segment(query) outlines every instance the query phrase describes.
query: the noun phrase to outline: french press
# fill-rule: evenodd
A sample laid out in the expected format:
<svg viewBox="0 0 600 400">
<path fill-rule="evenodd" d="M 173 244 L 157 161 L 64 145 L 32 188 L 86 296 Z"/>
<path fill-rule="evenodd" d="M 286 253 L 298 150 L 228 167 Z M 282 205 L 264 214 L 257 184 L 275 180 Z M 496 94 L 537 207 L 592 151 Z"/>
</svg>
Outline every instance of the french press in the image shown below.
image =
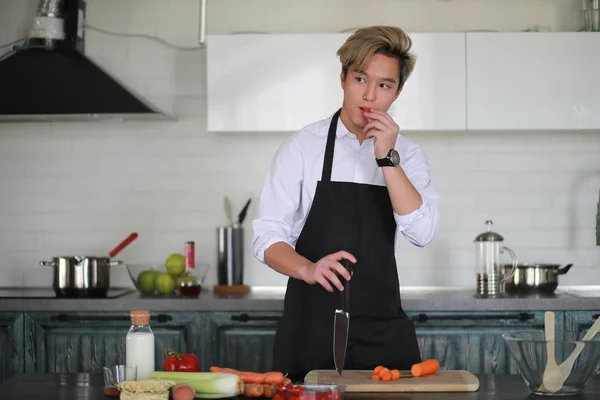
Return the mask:
<svg viewBox="0 0 600 400">
<path fill-rule="evenodd" d="M 493 223 L 490 219 L 485 222 L 487 226 L 487 232 L 483 232 L 475 238 L 476 250 L 477 291 L 477 297 L 495 297 L 500 296 L 503 292 L 503 284 L 513 278 L 518 262 L 515 253 L 509 248 L 502 245 L 504 238 L 497 233 L 491 231 Z M 512 268 L 510 272 L 507 276 L 503 276 L 500 258 L 500 254 L 506 251 L 512 259 Z"/>
</svg>

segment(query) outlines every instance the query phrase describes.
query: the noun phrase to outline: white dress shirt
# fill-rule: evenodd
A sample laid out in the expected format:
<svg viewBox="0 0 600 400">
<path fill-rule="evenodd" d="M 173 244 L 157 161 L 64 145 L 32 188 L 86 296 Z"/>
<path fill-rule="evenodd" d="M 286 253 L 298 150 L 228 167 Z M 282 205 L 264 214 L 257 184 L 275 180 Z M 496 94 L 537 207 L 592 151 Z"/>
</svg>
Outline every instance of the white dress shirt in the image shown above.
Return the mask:
<svg viewBox="0 0 600 400">
<path fill-rule="evenodd" d="M 322 177 L 325 149 L 331 117 L 309 125 L 291 135 L 279 148 L 267 174 L 265 185 L 260 200 L 258 218 L 253 221 L 254 236 L 252 246 L 255 257 L 264 264 L 264 251 L 275 243 L 282 241 L 294 247 L 308 216 L 314 197 L 317 183 Z M 416 143 L 398 134 L 395 148 L 400 154 L 400 165 L 413 185 L 421 195 L 422 201 L 420 208 L 406 215 L 393 214 L 397 224 L 397 230 L 413 244 L 422 247 L 429 243 L 435 236 L 438 227 L 439 215 L 437 205 L 439 196 L 431 182 L 430 167 L 423 151 Z M 331 180 L 385 186 L 385 181 L 381 167 L 377 166 L 374 155 L 373 138 L 365 139 L 361 146 L 356 136 L 347 129 L 340 119 L 338 119 Z"/>
</svg>

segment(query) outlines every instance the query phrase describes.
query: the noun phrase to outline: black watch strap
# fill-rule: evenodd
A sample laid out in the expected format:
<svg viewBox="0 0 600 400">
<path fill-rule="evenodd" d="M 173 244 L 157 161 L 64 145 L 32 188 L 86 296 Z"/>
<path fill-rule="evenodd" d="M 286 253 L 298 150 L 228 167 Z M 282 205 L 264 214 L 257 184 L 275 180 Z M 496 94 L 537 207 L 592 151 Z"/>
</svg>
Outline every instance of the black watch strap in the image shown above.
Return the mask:
<svg viewBox="0 0 600 400">
<path fill-rule="evenodd" d="M 377 164 L 379 167 L 394 166 L 392 160 L 388 157 L 385 158 L 380 159 L 376 159 Z"/>
<path fill-rule="evenodd" d="M 393 148 L 391 148 L 386 157 L 380 159 L 376 159 L 377 165 L 380 167 L 394 167 L 398 165 L 400 161 L 398 152 Z"/>
</svg>

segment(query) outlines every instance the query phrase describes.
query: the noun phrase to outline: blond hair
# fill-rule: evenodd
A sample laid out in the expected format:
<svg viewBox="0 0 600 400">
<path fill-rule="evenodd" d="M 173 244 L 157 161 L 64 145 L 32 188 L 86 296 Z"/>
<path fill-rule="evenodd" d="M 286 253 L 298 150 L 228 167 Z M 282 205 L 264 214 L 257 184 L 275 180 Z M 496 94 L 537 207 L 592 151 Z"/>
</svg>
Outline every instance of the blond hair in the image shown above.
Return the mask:
<svg viewBox="0 0 600 400">
<path fill-rule="evenodd" d="M 358 71 L 365 71 L 369 61 L 374 54 L 381 54 L 398 60 L 399 64 L 399 74 L 400 80 L 398 90 L 400 90 L 414 69 L 416 61 L 416 56 L 410 52 L 412 45 L 412 40 L 404 31 L 399 28 L 391 26 L 374 26 L 358 29 L 353 35 L 348 38 L 342 46 L 338 49 L 337 54 L 340 58 L 343 74 L 347 77 L 348 70 L 352 67 Z"/>
</svg>

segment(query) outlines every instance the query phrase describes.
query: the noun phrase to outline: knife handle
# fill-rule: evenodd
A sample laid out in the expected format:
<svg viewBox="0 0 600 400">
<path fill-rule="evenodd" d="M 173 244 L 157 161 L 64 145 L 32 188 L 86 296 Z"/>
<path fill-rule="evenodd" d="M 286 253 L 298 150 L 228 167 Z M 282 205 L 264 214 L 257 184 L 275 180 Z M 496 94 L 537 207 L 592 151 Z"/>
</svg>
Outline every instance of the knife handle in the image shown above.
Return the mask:
<svg viewBox="0 0 600 400">
<path fill-rule="evenodd" d="M 341 292 L 342 302 L 342 309 L 347 312 L 349 312 L 350 298 L 350 281 L 346 280 L 347 279 L 342 279 L 342 283 L 345 289 Z M 353 268 L 353 264 L 348 260 L 344 258 L 343 264 L 347 271 L 352 275 Z"/>
</svg>

